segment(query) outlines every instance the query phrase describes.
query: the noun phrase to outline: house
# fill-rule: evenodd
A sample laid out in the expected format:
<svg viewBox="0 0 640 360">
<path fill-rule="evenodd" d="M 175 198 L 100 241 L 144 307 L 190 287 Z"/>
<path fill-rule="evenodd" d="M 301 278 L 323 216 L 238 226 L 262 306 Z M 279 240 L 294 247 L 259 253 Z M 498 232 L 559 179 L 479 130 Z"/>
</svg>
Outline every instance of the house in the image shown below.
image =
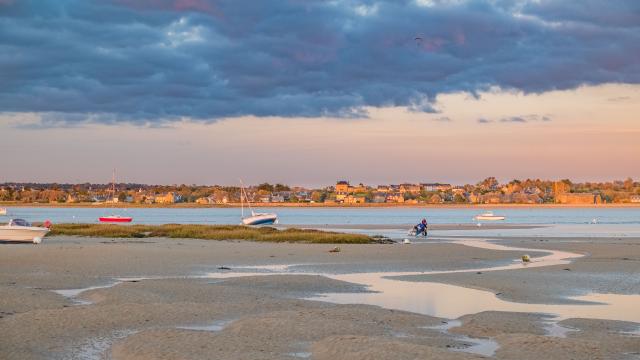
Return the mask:
<svg viewBox="0 0 640 360">
<path fill-rule="evenodd" d="M 402 193 L 407 193 L 407 192 L 411 194 L 419 194 L 421 191 L 421 187 L 420 185 L 408 184 L 404 183 L 406 184 L 401 184 L 399 190 Z"/>
<path fill-rule="evenodd" d="M 373 195 L 372 202 L 375 203 L 384 203 L 386 200 L 386 192 L 382 192 L 378 191 L 379 192 L 374 192 Z"/>
<path fill-rule="evenodd" d="M 203 205 L 207 205 L 215 203 L 215 199 L 211 197 L 201 197 L 197 199 L 196 198 L 196 203 L 199 204 Z"/>
<path fill-rule="evenodd" d="M 353 192 L 356 193 L 364 193 L 368 191 L 367 186 L 363 185 L 365 184 L 360 183 L 358 186 L 354 187 L 353 188 Z"/>
<path fill-rule="evenodd" d="M 556 194 L 555 199 L 555 203 L 566 204 L 598 204 L 602 203 L 602 198 L 599 194 L 587 193 L 562 193 L 560 194 Z"/>
<path fill-rule="evenodd" d="M 503 202 L 500 193 L 495 192 L 493 193 L 488 193 L 481 196 L 481 202 L 487 204 L 498 204 Z"/>
<path fill-rule="evenodd" d="M 338 193 L 343 193 L 345 194 L 349 192 L 349 188 L 350 186 L 348 181 L 341 180 L 343 181 L 337 181 L 335 188 L 335 192 Z"/>
<path fill-rule="evenodd" d="M 344 203 L 347 204 L 359 204 L 367 202 L 365 196 L 359 195 L 347 195 L 344 199 Z"/>
<path fill-rule="evenodd" d="M 398 192 L 393 192 L 395 193 L 388 193 L 386 198 L 386 202 L 393 203 L 404 203 L 405 199 L 403 194 Z"/>
<path fill-rule="evenodd" d="M 640 195 L 631 195 L 629 198 L 630 202 L 633 203 L 640 203 Z"/>
<path fill-rule="evenodd" d="M 271 195 L 271 202 L 276 203 L 281 203 L 285 202 L 285 199 L 283 195 L 277 193 Z"/>
<path fill-rule="evenodd" d="M 171 192 L 165 194 L 156 196 L 155 198 L 155 202 L 159 204 L 172 204 L 178 201 L 178 199 L 175 193 Z"/>
<path fill-rule="evenodd" d="M 424 191 L 428 192 L 441 191 L 446 191 L 452 188 L 452 185 L 448 184 L 440 183 L 422 183 L 420 185 Z"/>
<path fill-rule="evenodd" d="M 272 199 L 270 194 L 265 194 L 267 195 L 262 195 L 258 198 L 258 202 L 263 203 L 270 203 Z"/>
<path fill-rule="evenodd" d="M 311 200 L 311 193 L 308 191 L 299 191 L 295 193 L 295 195 L 298 199 L 299 201 L 304 202 L 310 202 Z"/>
</svg>

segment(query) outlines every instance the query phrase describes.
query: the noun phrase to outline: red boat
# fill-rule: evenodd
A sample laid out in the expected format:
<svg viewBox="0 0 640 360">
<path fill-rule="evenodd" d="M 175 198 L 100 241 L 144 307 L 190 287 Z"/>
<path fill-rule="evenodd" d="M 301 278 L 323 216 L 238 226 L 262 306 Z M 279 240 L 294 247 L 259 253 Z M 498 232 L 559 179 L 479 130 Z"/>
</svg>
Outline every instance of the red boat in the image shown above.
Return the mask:
<svg viewBox="0 0 640 360">
<path fill-rule="evenodd" d="M 109 216 L 105 216 L 99 217 L 99 222 L 116 223 L 128 223 L 132 222 L 132 217 L 127 216 L 115 215 L 111 215 Z M 115 168 L 113 171 L 112 186 L 109 192 L 111 193 L 111 203 L 115 203 L 116 196 L 115 173 Z"/>
<path fill-rule="evenodd" d="M 123 223 L 127 223 L 132 221 L 132 217 L 121 216 L 117 215 L 111 215 L 113 216 L 108 216 L 100 217 L 99 220 L 101 222 L 108 222 Z"/>
</svg>

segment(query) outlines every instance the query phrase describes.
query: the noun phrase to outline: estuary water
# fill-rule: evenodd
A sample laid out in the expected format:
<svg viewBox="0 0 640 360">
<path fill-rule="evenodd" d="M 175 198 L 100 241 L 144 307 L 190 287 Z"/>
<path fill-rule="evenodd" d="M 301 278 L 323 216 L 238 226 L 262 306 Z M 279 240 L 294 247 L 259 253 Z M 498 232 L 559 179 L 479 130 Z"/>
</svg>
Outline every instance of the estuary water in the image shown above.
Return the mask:
<svg viewBox="0 0 640 360">
<path fill-rule="evenodd" d="M 506 216 L 506 220 L 496 223 L 503 224 L 533 224 L 550 226 L 545 228 L 529 229 L 514 229 L 484 230 L 480 225 L 473 235 L 496 236 L 518 236 L 536 234 L 542 236 L 640 236 L 640 207 L 612 208 L 613 207 L 564 208 L 518 207 L 493 209 L 494 214 Z M 480 208 L 420 208 L 414 207 L 362 208 L 308 208 L 304 207 L 288 208 L 259 208 L 260 212 L 276 212 L 279 216 L 279 223 L 284 226 L 301 224 L 329 228 L 336 224 L 336 230 L 341 230 L 338 225 L 362 225 L 362 229 L 355 227 L 349 231 L 399 236 L 404 236 L 407 228 L 416 223 L 423 218 L 427 218 L 430 224 L 477 224 L 473 217 L 484 211 Z M 8 215 L 0 218 L 0 222 L 4 222 L 11 218 L 23 218 L 29 221 L 43 221 L 48 219 L 54 223 L 98 223 L 98 217 L 115 213 L 134 217 L 133 224 L 165 224 L 170 223 L 193 224 L 240 224 L 240 208 L 136 208 L 110 209 L 101 207 L 89 208 L 13 207 L 8 209 Z M 383 231 L 366 228 L 375 225 L 387 225 L 396 231 Z M 463 235 L 469 231 L 450 230 L 441 234 L 454 235 Z"/>
</svg>

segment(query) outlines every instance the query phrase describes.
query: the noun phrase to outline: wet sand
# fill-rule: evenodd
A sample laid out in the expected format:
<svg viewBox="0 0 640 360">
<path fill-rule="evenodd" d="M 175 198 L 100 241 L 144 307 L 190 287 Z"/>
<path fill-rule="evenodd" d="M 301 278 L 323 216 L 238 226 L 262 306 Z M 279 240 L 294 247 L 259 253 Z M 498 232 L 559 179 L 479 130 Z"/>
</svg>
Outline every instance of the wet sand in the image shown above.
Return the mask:
<svg viewBox="0 0 640 360">
<path fill-rule="evenodd" d="M 444 242 L 409 245 L 341 245 L 339 254 L 327 252 L 333 245 L 285 244 L 167 239 L 137 241 L 62 237 L 45 239 L 42 245 L 0 245 L 0 359 L 349 359 L 475 359 L 490 355 L 500 359 L 586 359 L 637 358 L 640 353 L 639 323 L 571 318 L 560 321 L 551 337 L 549 315 L 491 311 L 461 316 L 451 329 L 442 330 L 449 319 L 367 305 L 336 304 L 303 299 L 329 293 L 363 293 L 371 290 L 361 285 L 315 275 L 287 275 L 286 270 L 280 275 L 239 277 L 223 279 L 203 277 L 209 273 L 225 273 L 217 268 L 223 265 L 239 272 L 243 266 L 293 264 L 297 272 L 332 273 L 403 271 L 441 271 L 499 266 L 512 263 L 522 251 L 497 251 Z M 567 296 L 594 291 L 605 293 L 639 294 L 640 239 L 507 239 L 501 244 L 540 249 L 539 257 L 546 248 L 586 254 L 568 265 L 498 271 L 413 276 L 412 281 L 434 281 L 499 292 L 501 298 L 526 302 L 564 303 Z M 80 292 L 75 299 L 52 291 L 102 285 L 107 287 Z M 498 344 L 495 350 L 482 349 L 482 345 Z M 131 277 L 149 277 L 157 279 L 135 279 Z"/>
<path fill-rule="evenodd" d="M 285 225 L 280 225 L 275 227 L 284 228 L 322 229 L 345 230 L 409 230 L 416 224 L 289 224 Z M 513 224 L 481 223 L 481 225 L 465 223 L 467 224 L 432 224 L 428 226 L 428 230 L 478 230 L 523 229 L 532 229 L 546 227 L 545 225 Z"/>
</svg>

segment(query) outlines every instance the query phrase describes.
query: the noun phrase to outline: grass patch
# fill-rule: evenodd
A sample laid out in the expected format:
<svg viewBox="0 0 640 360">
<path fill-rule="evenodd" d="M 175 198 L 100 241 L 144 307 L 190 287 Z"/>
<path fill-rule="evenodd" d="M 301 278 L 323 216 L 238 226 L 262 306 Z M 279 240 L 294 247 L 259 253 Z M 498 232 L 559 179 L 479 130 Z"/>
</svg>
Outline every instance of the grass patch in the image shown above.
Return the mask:
<svg viewBox="0 0 640 360">
<path fill-rule="evenodd" d="M 48 236 L 64 235 L 113 238 L 143 238 L 152 237 L 185 238 L 216 240 L 245 240 L 271 242 L 297 242 L 306 243 L 357 244 L 371 243 L 375 240 L 367 235 L 341 233 L 315 230 L 299 229 L 293 228 L 282 230 L 271 227 L 253 227 L 237 225 L 188 225 L 176 224 L 154 225 L 126 225 L 104 224 L 54 224 Z"/>
</svg>

